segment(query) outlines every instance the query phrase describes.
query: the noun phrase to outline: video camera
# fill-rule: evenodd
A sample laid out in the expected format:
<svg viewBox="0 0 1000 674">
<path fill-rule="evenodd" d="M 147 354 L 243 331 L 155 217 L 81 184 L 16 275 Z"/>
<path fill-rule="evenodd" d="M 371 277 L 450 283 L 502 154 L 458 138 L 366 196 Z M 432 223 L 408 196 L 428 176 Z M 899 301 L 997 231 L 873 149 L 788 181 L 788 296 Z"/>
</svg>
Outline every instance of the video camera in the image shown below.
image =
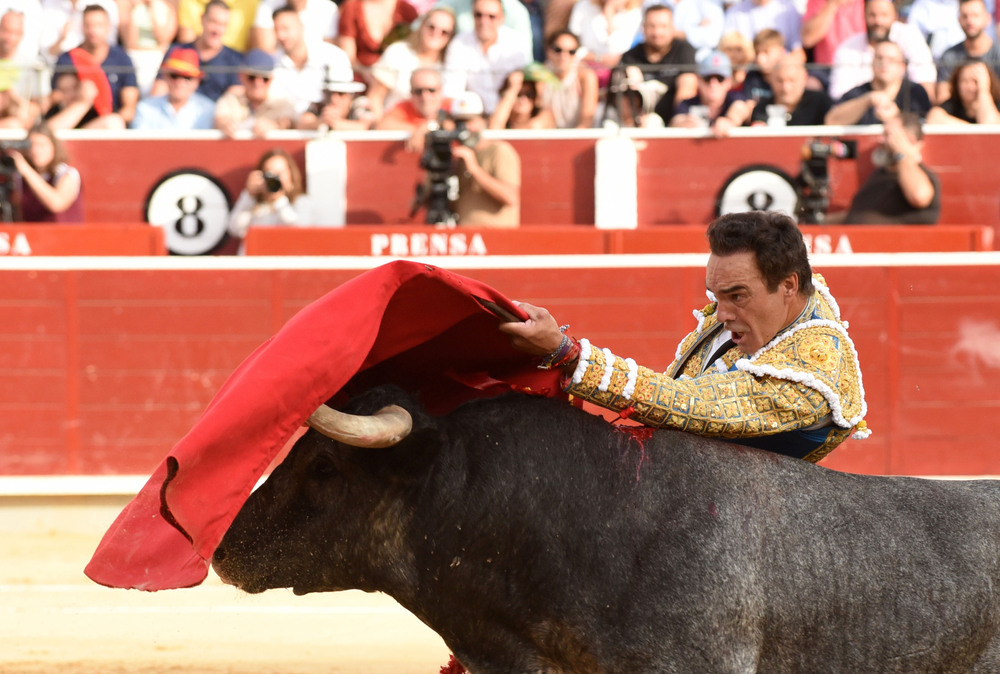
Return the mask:
<svg viewBox="0 0 1000 674">
<path fill-rule="evenodd" d="M 16 151 L 22 154 L 27 154 L 30 150 L 30 141 L 24 139 L 20 140 L 0 140 L 0 222 L 14 222 L 21 219 L 20 208 L 22 188 L 21 177 L 9 152 Z"/>
<path fill-rule="evenodd" d="M 427 182 L 417 186 L 411 217 L 415 215 L 421 206 L 426 205 L 427 209 L 425 220 L 426 224 L 453 226 L 457 224 L 458 217 L 451 207 L 451 202 L 457 199 L 459 194 L 458 179 L 454 168 L 453 143 L 457 142 L 470 147 L 475 144 L 475 137 L 467 128 L 464 120 L 454 120 L 454 129 L 438 128 L 428 131 L 425 136 L 424 151 L 420 160 L 420 167 L 427 172 Z"/>
<path fill-rule="evenodd" d="M 797 213 L 799 222 L 805 224 L 823 224 L 830 199 L 830 187 L 828 169 L 828 158 L 845 159 L 852 159 L 857 157 L 857 141 L 852 140 L 822 139 L 812 139 L 802 147 L 801 172 L 796 182 L 798 197 Z"/>
</svg>

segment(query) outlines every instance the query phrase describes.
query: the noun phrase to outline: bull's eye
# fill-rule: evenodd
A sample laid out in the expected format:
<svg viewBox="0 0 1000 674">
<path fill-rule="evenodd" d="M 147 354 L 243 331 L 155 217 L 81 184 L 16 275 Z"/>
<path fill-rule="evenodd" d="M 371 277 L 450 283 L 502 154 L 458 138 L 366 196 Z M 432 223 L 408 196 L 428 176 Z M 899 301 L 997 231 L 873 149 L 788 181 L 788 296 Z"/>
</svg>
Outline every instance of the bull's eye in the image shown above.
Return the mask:
<svg viewBox="0 0 1000 674">
<path fill-rule="evenodd" d="M 333 462 L 329 457 L 323 456 L 319 456 L 314 459 L 310 467 L 310 476 L 315 479 L 320 480 L 326 480 L 333 476 L 336 472 L 336 468 Z"/>
</svg>

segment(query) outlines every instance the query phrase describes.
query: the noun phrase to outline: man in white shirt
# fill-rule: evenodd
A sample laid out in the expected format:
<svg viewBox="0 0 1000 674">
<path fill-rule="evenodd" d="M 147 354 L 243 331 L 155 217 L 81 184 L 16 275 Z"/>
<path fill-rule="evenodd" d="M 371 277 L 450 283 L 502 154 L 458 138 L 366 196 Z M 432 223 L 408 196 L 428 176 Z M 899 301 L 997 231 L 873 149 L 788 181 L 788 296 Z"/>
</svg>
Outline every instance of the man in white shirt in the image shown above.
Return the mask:
<svg viewBox="0 0 1000 674">
<path fill-rule="evenodd" d="M 74 0 L 42 0 L 42 17 L 40 29 L 39 47 L 42 55 L 48 62 L 53 63 L 59 55 L 75 47 L 84 41 L 83 20 L 83 10 L 90 5 L 99 5 L 106 10 L 111 29 L 106 37 L 109 45 L 118 45 L 118 4 L 113 0 L 88 0 L 84 2 L 74 2 Z"/>
<path fill-rule="evenodd" d="M 278 49 L 275 56 L 276 64 L 270 95 L 291 101 L 298 117 L 307 110 L 312 103 L 321 101 L 324 96 L 324 86 L 328 72 L 352 71 L 349 58 L 343 50 L 327 42 L 308 42 L 303 35 L 303 26 L 298 13 L 293 7 L 283 7 L 276 11 L 274 17 L 274 28 Z"/>
<path fill-rule="evenodd" d="M 303 26 L 304 36 L 307 43 L 326 41 L 332 44 L 338 33 L 339 8 L 337 4 L 331 0 L 262 0 L 258 6 L 250 38 L 250 45 L 273 54 L 277 46 L 273 16 L 276 10 L 287 4 L 296 10 Z"/>
<path fill-rule="evenodd" d="M 500 0 L 475 0 L 473 7 L 475 29 L 471 32 L 460 33 L 453 38 L 445 56 L 444 91 L 446 96 L 453 98 L 465 91 L 471 91 L 479 95 L 488 114 L 492 113 L 499 100 L 499 92 L 508 74 L 527 65 L 532 60 L 530 34 L 522 35 L 504 25 L 504 13 Z"/>
<path fill-rule="evenodd" d="M 845 40 L 836 50 L 828 90 L 832 99 L 838 100 L 848 91 L 870 80 L 874 53 L 873 45 L 887 39 L 899 46 L 908 64 L 907 73 L 910 80 L 925 86 L 933 103 L 936 69 L 931 52 L 920 31 L 914 26 L 899 22 L 895 6 L 892 0 L 868 0 L 864 7 L 866 31 Z"/>
</svg>

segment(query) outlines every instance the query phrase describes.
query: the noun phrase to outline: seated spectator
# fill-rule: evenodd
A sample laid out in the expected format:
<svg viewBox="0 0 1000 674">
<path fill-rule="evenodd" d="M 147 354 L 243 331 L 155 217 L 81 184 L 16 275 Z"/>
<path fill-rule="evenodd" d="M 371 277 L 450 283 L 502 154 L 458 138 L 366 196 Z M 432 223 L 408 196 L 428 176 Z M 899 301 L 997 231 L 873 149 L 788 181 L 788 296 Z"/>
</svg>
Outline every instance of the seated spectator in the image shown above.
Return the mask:
<svg viewBox="0 0 1000 674">
<path fill-rule="evenodd" d="M 487 114 L 492 113 L 499 99 L 498 91 L 506 75 L 531 63 L 531 47 L 529 39 L 503 24 L 504 10 L 500 0 L 475 0 L 473 13 L 476 27 L 472 32 L 459 32 L 451 42 L 445 55 L 444 86 L 445 95 L 453 99 L 466 90 L 473 92 L 483 101 Z"/>
<path fill-rule="evenodd" d="M 694 48 L 696 59 L 705 57 L 718 46 L 724 31 L 724 14 L 721 4 L 711 0 L 676 0 L 673 4 L 673 21 L 675 29 L 675 37 L 685 40 Z"/>
<path fill-rule="evenodd" d="M 440 127 L 447 116 L 444 111 L 451 101 L 443 97 L 442 79 L 439 71 L 432 68 L 419 68 L 411 74 L 410 90 L 411 94 L 409 99 L 397 103 L 385 113 L 374 127 L 380 130 L 401 130 L 410 132 L 411 136 L 406 142 L 407 151 L 422 153 L 427 132 Z"/>
<path fill-rule="evenodd" d="M 552 111 L 556 128 L 593 128 L 599 97 L 599 88 L 597 75 L 589 67 L 582 65 L 576 57 L 579 47 L 579 43 L 575 35 L 568 31 L 561 31 L 552 35 L 548 40 L 546 65 L 560 83 L 544 88 L 543 93 L 543 105 Z"/>
<path fill-rule="evenodd" d="M 825 117 L 826 125 L 856 125 L 875 124 L 888 116 L 886 111 L 893 109 L 905 112 L 913 112 L 922 118 L 930 110 L 931 104 L 925 88 L 907 79 L 906 61 L 898 45 L 888 40 L 883 40 L 875 45 L 871 81 L 849 90 L 830 110 Z"/>
<path fill-rule="evenodd" d="M 533 71 L 526 69 L 513 72 L 509 74 L 500 93 L 500 101 L 489 122 L 488 129 L 555 129 L 555 121 L 552 111 L 542 105 L 542 92 L 546 87 L 546 83 L 536 76 L 530 76 Z"/>
<path fill-rule="evenodd" d="M 574 6 L 570 16 L 568 29 L 579 38 L 584 62 L 592 67 L 598 75 L 601 86 L 605 87 L 609 83 L 611 70 L 620 62 L 622 55 L 630 49 L 643 22 L 642 0 L 579 0 Z"/>
<path fill-rule="evenodd" d="M 110 91 L 112 111 L 121 117 L 123 124 L 131 123 L 140 96 L 132 62 L 125 51 L 116 45 L 109 44 L 112 27 L 107 10 L 102 5 L 92 4 L 85 7 L 82 14 L 83 40 L 79 46 L 59 55 L 54 68 L 53 85 L 55 90 L 55 78 L 62 72 L 77 71 L 83 80 L 89 77 L 83 69 L 90 70 L 92 63 L 96 63 L 104 74 Z M 100 90 L 104 89 L 102 83 L 94 79 Z"/>
<path fill-rule="evenodd" d="M 381 56 L 390 37 L 400 34 L 400 27 L 407 27 L 418 18 L 417 10 L 405 0 L 395 0 L 394 4 L 389 4 L 381 0 L 343 0 L 340 6 L 338 25 L 338 32 L 335 42 L 350 58 L 353 68 L 363 73 L 366 83 L 372 80 L 367 74 L 368 69 L 376 63 Z"/>
<path fill-rule="evenodd" d="M 784 56 L 772 67 L 770 75 L 771 95 L 758 101 L 753 110 L 751 120 L 752 126 L 807 126 L 824 124 L 825 116 L 833 103 L 825 92 L 806 88 L 808 73 L 801 56 L 795 52 Z"/>
<path fill-rule="evenodd" d="M 215 103 L 215 128 L 221 130 L 224 135 L 231 138 L 242 132 L 249 132 L 255 138 L 265 137 L 271 130 L 292 128 L 296 116 L 294 108 L 288 100 L 269 97 L 274 65 L 273 58 L 262 50 L 254 49 L 247 53 L 244 64 L 240 71 L 240 87 L 225 94 Z"/>
<path fill-rule="evenodd" d="M 893 0 L 867 0 L 864 7 L 865 31 L 846 39 L 835 52 L 828 90 L 832 99 L 838 100 L 851 89 L 863 84 L 869 79 L 876 44 L 887 39 L 897 44 L 907 61 L 909 80 L 923 85 L 927 90 L 928 96 L 932 95 L 936 74 L 933 58 L 925 41 L 917 28 L 897 20 L 897 12 Z"/>
<path fill-rule="evenodd" d="M 922 163 L 923 135 L 919 117 L 912 113 L 897 113 L 888 110 L 882 120 L 885 127 L 883 142 L 873 153 L 873 163 L 877 168 L 859 188 L 844 219 L 846 224 L 936 224 L 940 214 L 940 186 L 936 175 Z"/>
<path fill-rule="evenodd" d="M 228 228 L 229 235 L 243 240 L 250 226 L 311 226 L 315 221 L 312 203 L 304 189 L 301 172 L 290 154 L 283 149 L 277 148 L 263 154 L 254 170 L 249 173 L 246 183 L 230 213 Z"/>
<path fill-rule="evenodd" d="M 981 61 L 970 61 L 956 68 L 952 75 L 950 86 L 951 96 L 939 105 L 932 108 L 927 115 L 927 122 L 933 124 L 1000 124 L 1000 78 Z"/>
<path fill-rule="evenodd" d="M 165 95 L 146 98 L 139 102 L 132 125 L 133 129 L 148 131 L 213 129 L 216 103 L 196 91 L 203 75 L 200 69 L 197 52 L 192 49 L 179 48 L 173 50 L 164 63 L 162 70 L 167 83 L 167 91 Z"/>
<path fill-rule="evenodd" d="M 847 39 L 865 31 L 864 8 L 865 0 L 808 0 L 803 18 L 801 40 L 803 48 L 812 50 L 812 62 L 825 68 L 816 69 L 811 73 L 822 82 L 824 90 L 829 84 L 829 66 L 833 66 L 835 50 Z"/>
<path fill-rule="evenodd" d="M 749 69 L 755 61 L 755 55 L 752 40 L 737 31 L 727 31 L 720 40 L 717 50 L 722 52 L 729 58 L 733 72 L 733 89 L 741 92 Z"/>
<path fill-rule="evenodd" d="M 141 96 L 148 95 L 167 49 L 171 44 L 177 31 L 177 19 L 175 5 L 167 0 L 119 0 L 119 43 L 125 49 L 136 68 L 136 77 Z"/>
<path fill-rule="evenodd" d="M 937 78 L 936 101 L 946 101 L 951 95 L 950 80 L 955 67 L 970 60 L 981 60 L 996 74 L 1000 74 L 1000 46 L 988 31 L 993 26 L 991 16 L 982 0 L 959 0 L 958 21 L 965 36 L 964 40 L 945 50 L 938 63 Z"/>
<path fill-rule="evenodd" d="M 28 125 L 32 124 L 39 116 L 44 107 L 51 92 L 51 87 L 47 70 L 47 65 L 37 52 L 37 39 L 35 39 L 35 53 L 25 53 L 24 48 L 28 42 L 24 38 L 28 23 L 25 14 L 17 10 L 9 9 L 0 16 L 0 77 L 12 87 L 10 97 L 18 102 L 24 109 L 20 111 Z M 36 22 L 35 29 L 39 28 Z M 40 6 L 38 12 L 40 19 Z"/>
<path fill-rule="evenodd" d="M 455 31 L 455 16 L 450 8 L 433 8 L 420 19 L 417 29 L 407 39 L 394 42 L 387 47 L 373 67 L 367 93 L 372 111 L 376 119 L 380 118 L 385 110 L 392 108 L 397 103 L 409 100 L 411 75 L 418 69 L 425 68 L 441 69 L 444 63 L 445 53 Z"/>
<path fill-rule="evenodd" d="M 325 85 L 327 73 L 336 74 L 338 79 L 341 73 L 352 73 L 349 79 L 354 80 L 349 58 L 339 47 L 324 41 L 308 41 L 305 37 L 299 12 L 287 5 L 275 11 L 273 19 L 274 31 L 279 48 L 275 56 L 276 65 L 271 90 L 273 96 L 291 101 L 297 114 L 301 115 L 314 103 L 324 102 L 327 98 Z"/>
<path fill-rule="evenodd" d="M 672 118 L 675 105 L 697 94 L 697 76 L 694 72 L 695 54 L 694 48 L 685 40 L 677 35 L 674 27 L 672 10 L 667 5 L 655 4 L 645 8 L 642 27 L 643 41 L 622 55 L 621 64 L 624 68 L 624 80 L 621 84 L 628 90 L 621 100 L 621 117 L 624 125 L 644 126 L 643 117 L 654 112 L 664 123 Z M 617 105 L 618 100 L 610 100 L 609 105 Z"/>
<path fill-rule="evenodd" d="M 277 11 L 285 7 L 290 7 L 298 16 L 303 27 L 303 38 L 309 45 L 321 42 L 327 42 L 333 44 L 337 35 L 339 18 L 339 5 L 331 0 L 261 0 L 256 12 L 249 46 L 273 53 L 278 47 L 280 42 L 277 38 L 274 18 Z"/>
<path fill-rule="evenodd" d="M 260 0 L 224 0 L 230 12 L 225 33 L 222 39 L 223 44 L 239 53 L 244 53 L 250 46 L 250 34 Z M 175 42 L 179 44 L 189 44 L 195 41 L 204 28 L 203 19 L 209 0 L 177 0 L 178 27 Z"/>
<path fill-rule="evenodd" d="M 790 52 L 785 48 L 784 36 L 772 29 L 764 29 L 755 36 L 753 41 L 754 53 L 754 64 L 748 70 L 741 90 L 747 99 L 755 102 L 771 96 L 770 76 L 775 63 Z"/>
<path fill-rule="evenodd" d="M 717 51 L 711 53 L 698 63 L 698 91 L 697 95 L 678 104 L 674 115 L 669 122 L 670 127 L 689 128 L 711 128 L 714 137 L 727 136 L 731 128 L 741 126 L 749 120 L 752 109 L 741 93 L 732 90 L 732 69 L 728 56 Z"/>
<path fill-rule="evenodd" d="M 240 85 L 239 70 L 243 63 L 244 59 L 242 54 L 225 45 L 223 40 L 232 14 L 224 0 L 210 0 L 206 6 L 202 19 L 202 32 L 193 42 L 174 44 L 166 54 L 164 60 L 169 59 L 175 49 L 191 49 L 197 53 L 203 76 L 197 92 L 216 102 L 223 94 Z M 151 96 L 159 96 L 167 93 L 167 81 L 163 78 L 161 65 L 161 71 L 152 87 Z"/>
<path fill-rule="evenodd" d="M 123 118 L 113 111 L 111 87 L 104 72 L 90 54 L 78 48 L 70 51 L 75 66 L 71 69 L 56 72 L 48 108 L 43 117 L 52 130 L 73 129 L 98 129 L 121 130 L 126 128 Z"/>
<path fill-rule="evenodd" d="M 119 22 L 118 5 L 116 0 L 87 0 L 80 2 L 69 2 L 65 0 L 41 0 L 42 16 L 38 44 L 42 55 L 49 64 L 62 54 L 88 40 L 84 23 L 88 8 L 100 7 L 108 21 L 107 29 L 101 37 L 102 41 L 108 46 L 118 46 Z"/>
<path fill-rule="evenodd" d="M 763 29 L 773 29 L 784 37 L 786 50 L 791 51 L 801 49 L 801 15 L 792 0 L 740 0 L 727 9 L 725 13 L 724 32 L 737 31 L 751 42 Z"/>
<path fill-rule="evenodd" d="M 958 21 L 959 5 L 959 0 L 914 0 L 908 10 L 906 20 L 907 24 L 915 26 L 920 32 L 929 46 L 934 60 L 938 60 L 946 49 L 964 40 L 964 34 Z"/>
<path fill-rule="evenodd" d="M 533 57 L 532 29 L 530 13 L 520 0 L 501 0 L 500 24 L 508 28 L 516 35 L 525 39 L 526 57 L 529 63 Z M 474 31 L 476 27 L 474 7 L 474 0 L 438 0 L 433 4 L 433 8 L 443 8 L 451 10 L 456 21 L 455 34 Z M 547 31 L 551 25 L 546 23 Z"/>
<path fill-rule="evenodd" d="M 324 94 L 320 101 L 312 103 L 299 120 L 297 128 L 305 130 L 343 131 L 350 130 L 369 130 L 375 121 L 364 99 L 354 97 L 365 89 L 365 84 L 355 81 L 352 69 L 346 65 L 337 71 L 331 70 L 324 84 Z"/>
<path fill-rule="evenodd" d="M 31 128 L 27 137 L 31 147 L 27 157 L 14 150 L 7 151 L 22 179 L 21 207 L 20 220 L 26 222 L 69 223 L 83 222 L 84 212 L 81 177 L 77 169 L 69 165 L 66 148 L 45 123 L 39 123 Z"/>
</svg>

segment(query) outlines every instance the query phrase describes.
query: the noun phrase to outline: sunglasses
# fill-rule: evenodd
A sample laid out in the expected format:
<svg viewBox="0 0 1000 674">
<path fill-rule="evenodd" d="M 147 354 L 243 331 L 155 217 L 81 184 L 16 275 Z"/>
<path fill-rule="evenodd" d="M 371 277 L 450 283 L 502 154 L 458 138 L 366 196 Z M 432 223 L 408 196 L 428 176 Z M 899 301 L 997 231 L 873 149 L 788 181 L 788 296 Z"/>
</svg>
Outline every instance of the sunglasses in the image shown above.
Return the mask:
<svg viewBox="0 0 1000 674">
<path fill-rule="evenodd" d="M 721 75 L 714 74 L 705 76 L 701 77 L 701 79 L 706 82 L 712 82 L 721 83 L 726 79 Z"/>
<path fill-rule="evenodd" d="M 439 27 L 432 24 L 425 24 L 425 28 L 432 34 L 438 34 L 444 36 L 450 36 L 453 31 Z"/>
<path fill-rule="evenodd" d="M 167 77 L 172 80 L 178 80 L 191 81 L 196 79 L 194 76 L 184 75 L 177 73 L 168 73 Z"/>
<path fill-rule="evenodd" d="M 536 93 L 530 90 L 522 90 L 518 92 L 518 98 L 524 97 L 533 100 L 536 98 Z"/>
<path fill-rule="evenodd" d="M 571 56 L 576 54 L 579 48 L 567 48 L 561 47 L 557 45 L 554 45 L 549 47 L 554 53 L 559 54 L 563 54 L 565 53 L 571 55 Z"/>
<path fill-rule="evenodd" d="M 483 19 L 496 20 L 499 18 L 499 14 L 495 14 L 476 11 L 474 14 L 474 19 Z"/>
<path fill-rule="evenodd" d="M 257 74 L 248 74 L 247 76 L 248 80 L 253 81 L 257 81 L 270 82 L 271 78 L 270 76 L 266 76 Z"/>
<path fill-rule="evenodd" d="M 418 87 L 411 90 L 414 95 L 418 96 L 426 94 L 436 94 L 439 92 L 439 88 L 433 87 Z"/>
</svg>

